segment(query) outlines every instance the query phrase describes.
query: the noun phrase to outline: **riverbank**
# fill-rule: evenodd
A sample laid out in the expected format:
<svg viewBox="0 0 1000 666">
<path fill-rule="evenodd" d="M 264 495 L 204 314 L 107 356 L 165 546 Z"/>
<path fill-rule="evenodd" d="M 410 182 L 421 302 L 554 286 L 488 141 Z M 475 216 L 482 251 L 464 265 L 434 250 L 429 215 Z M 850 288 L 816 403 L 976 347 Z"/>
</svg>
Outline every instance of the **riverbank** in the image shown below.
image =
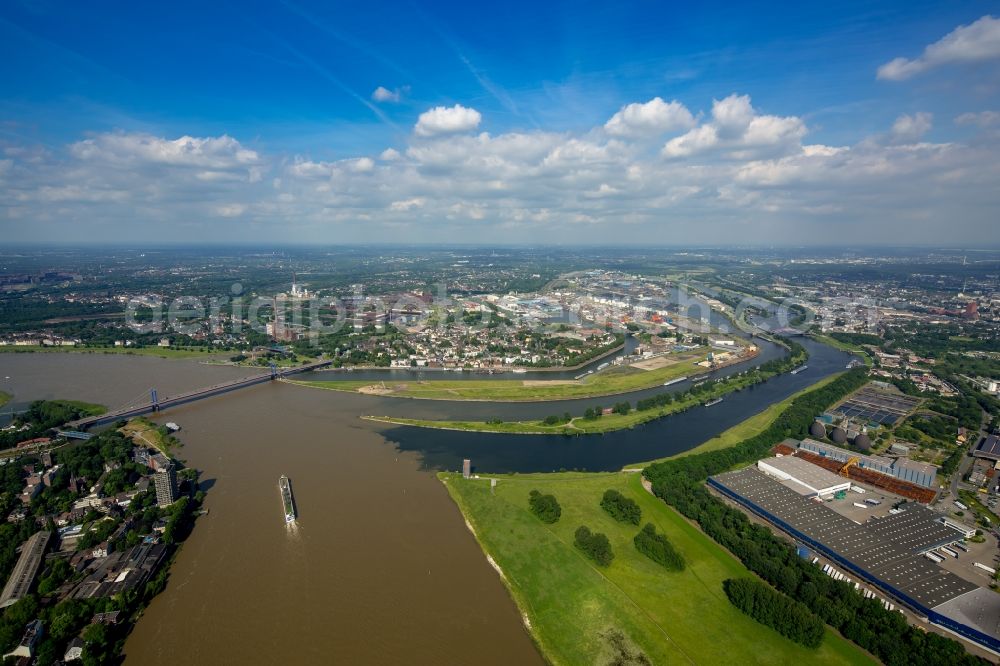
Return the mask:
<svg viewBox="0 0 1000 666">
<path fill-rule="evenodd" d="M 364 416 L 366 420 L 413 427 L 472 432 L 533 435 L 546 434 L 578 435 L 607 433 L 637 426 L 702 405 L 710 407 L 731 393 L 765 382 L 775 376 L 793 369 L 806 361 L 809 357 L 803 348 L 797 347 L 795 355 L 780 361 L 772 361 L 743 375 L 735 375 L 670 395 L 656 404 L 641 400 L 634 409 L 628 404 L 628 412 L 614 410 L 607 414 L 591 409 L 586 415 L 564 418 L 555 415 L 549 418 L 520 421 L 503 421 L 498 419 L 487 421 L 436 420 L 387 416 Z"/>
<path fill-rule="evenodd" d="M 626 414 L 612 412 L 599 417 L 589 418 L 582 416 L 573 417 L 568 421 L 560 421 L 551 425 L 544 420 L 516 421 L 449 421 L 381 416 L 363 416 L 367 420 L 398 425 L 444 430 L 505 434 L 525 434 L 529 435 L 548 434 L 575 435 L 602 434 L 638 426 L 674 414 L 698 407 L 749 385 L 749 381 L 737 381 L 729 385 L 718 384 L 706 392 L 680 400 L 676 400 L 665 406 L 644 410 L 632 409 Z"/>
<path fill-rule="evenodd" d="M 180 445 L 180 441 L 168 431 L 165 426 L 161 426 L 144 417 L 140 416 L 129 420 L 120 430 L 125 435 L 141 441 L 148 447 L 156 449 L 169 456 L 173 447 Z"/>
<path fill-rule="evenodd" d="M 221 352 L 217 350 L 205 348 L 171 348 L 149 347 L 138 348 L 130 347 L 84 347 L 0 345 L 0 353 L 18 354 L 23 353 L 65 353 L 88 354 L 108 354 L 142 356 L 149 356 L 170 359 L 183 359 L 209 356 L 233 352 Z"/>
<path fill-rule="evenodd" d="M 578 380 L 463 380 L 457 381 L 439 380 L 389 381 L 374 383 L 370 381 L 331 381 L 297 380 L 289 383 L 320 389 L 355 392 L 376 396 L 455 401 L 514 402 L 533 402 L 610 396 L 652 388 L 681 377 L 691 377 L 708 373 L 711 369 L 698 365 L 707 355 L 708 349 L 703 347 L 677 356 L 670 365 L 650 370 L 642 370 L 628 366 L 616 366 Z"/>
<path fill-rule="evenodd" d="M 609 632 L 622 632 L 627 649 L 644 654 L 652 663 L 728 663 L 736 655 L 747 664 L 801 663 L 820 664 L 873 664 L 867 656 L 829 629 L 820 649 L 810 650 L 790 641 L 747 617 L 728 602 L 721 587 L 724 579 L 751 575 L 740 563 L 666 505 L 642 489 L 641 475 L 617 473 L 585 474 L 569 473 L 501 476 L 492 492 L 488 479 L 463 479 L 460 474 L 440 473 L 440 477 L 516 601 L 543 655 L 553 664 L 593 663 L 597 659 L 614 657 Z M 632 540 L 640 527 L 618 523 L 600 508 L 601 495 L 611 488 L 636 501 L 642 509 L 642 524 L 652 522 L 684 557 L 687 566 L 683 572 L 668 572 L 635 550 Z M 574 532 L 581 524 L 607 535 L 616 558 L 608 568 L 597 567 L 574 547 Z M 528 493 L 533 490 L 554 495 L 562 508 L 561 518 L 553 526 L 542 523 L 528 509 Z"/>
<path fill-rule="evenodd" d="M 0 409 L 5 405 L 12 399 L 12 395 L 3 391 L 0 391 Z"/>
<path fill-rule="evenodd" d="M 598 638 L 610 630 L 620 631 L 654 663 L 677 661 L 704 663 L 730 661 L 733 653 L 750 663 L 874 663 L 871 657 L 828 627 L 822 645 L 815 652 L 788 640 L 743 615 L 729 617 L 736 611 L 723 596 L 722 579 L 752 576 L 736 558 L 669 506 L 642 489 L 642 474 L 622 472 L 606 474 L 564 473 L 497 476 L 497 487 L 491 491 L 488 480 L 467 480 L 456 474 L 439 475 L 474 530 L 486 556 L 495 563 L 545 656 L 554 664 L 590 662 L 608 648 Z M 611 487 L 640 503 L 644 515 L 640 523 L 653 522 L 689 563 L 682 573 L 668 573 L 636 553 L 631 541 L 639 527 L 616 523 L 599 508 L 601 493 Z M 784 415 L 799 408 L 794 403 L 800 396 L 823 390 L 844 374 L 839 373 L 820 380 L 707 441 L 686 454 L 727 449 L 767 431 Z M 573 547 L 573 533 L 580 524 L 608 535 L 616 558 L 606 570 L 595 567 Z M 527 494 L 534 489 L 555 496 L 562 508 L 562 518 L 550 528 L 528 511 Z M 627 472 L 640 472 L 643 465 L 630 465 Z"/>
<path fill-rule="evenodd" d="M 197 486 L 198 471 L 179 465 L 173 501 L 168 504 L 158 502 L 159 481 L 151 468 L 131 465 L 134 441 L 128 431 L 105 430 L 90 440 L 52 449 L 53 460 L 44 463 L 52 471 L 63 470 L 45 481 L 45 488 L 32 494 L 24 510 L 30 518 L 3 524 L 4 553 L 0 566 L 0 578 L 14 575 L 38 541 L 37 531 L 52 523 L 68 505 L 88 494 L 90 484 L 70 485 L 70 478 L 94 479 L 104 470 L 100 480 L 108 494 L 128 493 L 132 500 L 99 520 L 81 516 L 73 519 L 79 533 L 77 542 L 42 558 L 52 532 L 43 532 L 30 576 L 38 576 L 38 585 L 21 588 L 0 618 L 0 651 L 9 654 L 28 621 L 36 620 L 50 630 L 39 635 L 33 645 L 40 663 L 52 663 L 56 656 L 63 655 L 77 636 L 84 638 L 85 663 L 120 663 L 123 643 L 149 603 L 166 588 L 173 557 L 192 530 L 205 492 Z M 23 451 L 10 466 L 17 482 L 24 482 L 24 470 L 39 469 L 43 463 L 35 452 Z M 95 623 L 90 619 L 100 613 L 113 613 L 113 621 Z M 15 563 L 14 546 L 23 542 L 21 558 Z M 4 513 L 10 511 L 13 499 L 6 493 Z M 53 400 L 48 407 L 70 404 Z M 104 554 L 90 552 L 99 548 Z"/>
<path fill-rule="evenodd" d="M 816 333 L 813 333 L 808 336 L 817 341 L 843 351 L 860 356 L 867 367 L 873 366 L 873 360 L 870 352 L 866 349 L 858 345 L 840 341 L 830 336 Z"/>
</svg>

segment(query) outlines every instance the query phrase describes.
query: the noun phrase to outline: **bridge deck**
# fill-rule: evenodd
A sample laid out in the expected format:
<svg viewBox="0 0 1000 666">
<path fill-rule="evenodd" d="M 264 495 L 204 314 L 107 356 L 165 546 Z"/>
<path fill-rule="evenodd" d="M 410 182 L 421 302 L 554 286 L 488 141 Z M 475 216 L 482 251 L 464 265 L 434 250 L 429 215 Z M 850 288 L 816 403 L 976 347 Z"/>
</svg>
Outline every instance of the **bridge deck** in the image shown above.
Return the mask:
<svg viewBox="0 0 1000 666">
<path fill-rule="evenodd" d="M 123 408 L 95 416 L 87 417 L 67 423 L 65 427 L 79 432 L 89 427 L 108 423 L 121 419 L 159 411 L 254 385 L 323 367 L 332 364 L 329 359 L 295 367 L 283 369 L 274 373 L 261 374 L 234 380 L 191 391 L 174 396 L 168 396 L 154 404 L 152 401 L 139 406 Z"/>
</svg>

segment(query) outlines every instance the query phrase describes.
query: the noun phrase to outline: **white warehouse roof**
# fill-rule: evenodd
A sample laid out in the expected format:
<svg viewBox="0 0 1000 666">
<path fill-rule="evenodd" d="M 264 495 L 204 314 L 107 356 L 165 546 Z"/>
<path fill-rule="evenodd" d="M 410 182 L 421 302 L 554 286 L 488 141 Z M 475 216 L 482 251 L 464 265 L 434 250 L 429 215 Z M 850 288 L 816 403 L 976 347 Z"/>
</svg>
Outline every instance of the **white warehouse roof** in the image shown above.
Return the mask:
<svg viewBox="0 0 1000 666">
<path fill-rule="evenodd" d="M 758 469 L 766 474 L 784 481 L 788 487 L 803 495 L 830 495 L 841 490 L 848 490 L 851 485 L 850 481 L 814 464 L 792 456 L 779 456 L 761 460 L 757 463 Z"/>
</svg>

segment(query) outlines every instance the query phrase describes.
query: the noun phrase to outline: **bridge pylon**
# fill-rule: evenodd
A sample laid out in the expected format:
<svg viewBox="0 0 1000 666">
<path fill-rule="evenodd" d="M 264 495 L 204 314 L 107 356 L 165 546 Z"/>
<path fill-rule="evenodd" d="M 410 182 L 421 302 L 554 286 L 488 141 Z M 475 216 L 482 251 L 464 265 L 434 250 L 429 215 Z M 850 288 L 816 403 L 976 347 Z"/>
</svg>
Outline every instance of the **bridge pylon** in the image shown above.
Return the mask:
<svg viewBox="0 0 1000 666">
<path fill-rule="evenodd" d="M 152 412 L 159 412 L 159 404 L 158 400 L 157 391 L 155 388 L 151 388 L 151 400 Z"/>
</svg>

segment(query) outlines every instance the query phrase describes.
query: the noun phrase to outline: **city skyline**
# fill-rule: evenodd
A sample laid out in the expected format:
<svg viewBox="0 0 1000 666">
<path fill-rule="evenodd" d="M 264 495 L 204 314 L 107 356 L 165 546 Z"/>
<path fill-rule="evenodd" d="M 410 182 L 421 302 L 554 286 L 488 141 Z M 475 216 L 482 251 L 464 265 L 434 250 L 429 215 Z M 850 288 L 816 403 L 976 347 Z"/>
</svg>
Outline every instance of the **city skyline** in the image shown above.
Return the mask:
<svg viewBox="0 0 1000 666">
<path fill-rule="evenodd" d="M 695 8 L 530 8 L 495 16 L 465 7 L 393 7 L 391 22 L 358 9 L 331 10 L 294 3 L 248 9 L 181 8 L 167 17 L 139 7 L 100 12 L 55 5 L 11 5 L 0 11 L 4 94 L 0 102 L 0 228 L 8 242 L 433 243 L 675 245 L 994 245 L 1000 130 L 1000 23 L 986 2 L 940 7 L 928 3 L 812 9 L 786 5 L 779 21 L 749 8 L 729 8 L 725 21 Z"/>
</svg>

